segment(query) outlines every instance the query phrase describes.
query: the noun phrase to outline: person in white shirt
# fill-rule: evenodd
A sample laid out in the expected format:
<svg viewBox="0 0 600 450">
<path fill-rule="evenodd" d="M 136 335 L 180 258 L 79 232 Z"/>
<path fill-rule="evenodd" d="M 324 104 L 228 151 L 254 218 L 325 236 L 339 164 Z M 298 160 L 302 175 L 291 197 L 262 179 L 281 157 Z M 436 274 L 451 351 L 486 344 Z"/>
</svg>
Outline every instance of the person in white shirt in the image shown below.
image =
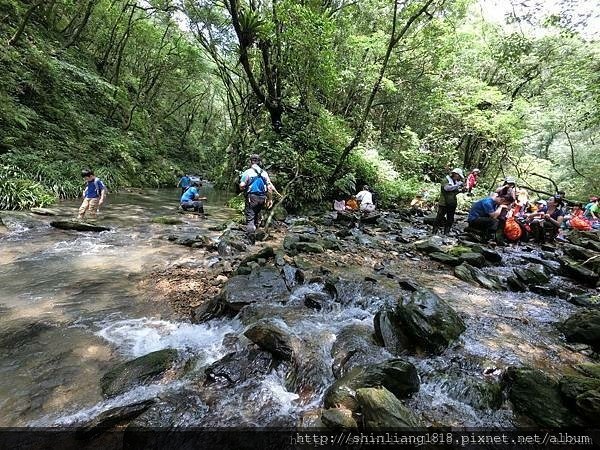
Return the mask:
<svg viewBox="0 0 600 450">
<path fill-rule="evenodd" d="M 372 212 L 375 210 L 375 206 L 373 203 L 373 198 L 372 194 L 368 185 L 364 185 L 361 191 L 356 195 L 356 200 L 360 203 L 360 212 Z"/>
<path fill-rule="evenodd" d="M 260 214 L 267 200 L 267 196 L 276 191 L 266 171 L 260 168 L 261 161 L 259 155 L 254 154 L 250 156 L 250 168 L 243 172 L 240 178 L 240 189 L 244 192 L 246 197 L 245 208 L 246 227 L 249 235 L 253 236 L 260 223 Z"/>
</svg>

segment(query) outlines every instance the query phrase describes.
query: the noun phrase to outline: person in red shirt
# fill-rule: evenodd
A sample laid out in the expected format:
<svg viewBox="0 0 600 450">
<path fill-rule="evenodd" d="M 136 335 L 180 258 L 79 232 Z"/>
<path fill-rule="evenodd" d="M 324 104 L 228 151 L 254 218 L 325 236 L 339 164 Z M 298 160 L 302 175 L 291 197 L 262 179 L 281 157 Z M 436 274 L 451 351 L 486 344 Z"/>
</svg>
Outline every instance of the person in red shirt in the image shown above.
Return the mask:
<svg viewBox="0 0 600 450">
<path fill-rule="evenodd" d="M 478 168 L 472 170 L 469 174 L 467 178 L 466 185 L 466 187 L 468 195 L 471 195 L 471 192 L 473 188 L 477 185 L 478 178 L 480 171 Z"/>
</svg>

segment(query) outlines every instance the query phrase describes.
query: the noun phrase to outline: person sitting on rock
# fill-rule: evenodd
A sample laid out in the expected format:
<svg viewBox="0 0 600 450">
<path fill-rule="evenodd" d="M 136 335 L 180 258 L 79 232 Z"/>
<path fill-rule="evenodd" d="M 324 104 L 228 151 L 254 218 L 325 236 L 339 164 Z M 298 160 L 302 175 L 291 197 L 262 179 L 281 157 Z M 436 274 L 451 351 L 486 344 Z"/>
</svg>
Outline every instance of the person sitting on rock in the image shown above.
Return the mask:
<svg viewBox="0 0 600 450">
<path fill-rule="evenodd" d="M 194 211 L 195 213 L 202 214 L 204 213 L 203 205 L 202 201 L 208 199 L 205 197 L 200 197 L 199 192 L 199 188 L 202 184 L 198 182 L 192 182 L 191 186 L 183 193 L 180 199 L 180 204 L 181 208 L 185 211 Z"/>
<path fill-rule="evenodd" d="M 493 239 L 497 242 L 503 239 L 498 234 L 500 228 L 501 222 L 500 218 L 503 212 L 507 213 L 509 206 L 516 200 L 512 197 L 504 196 L 491 196 L 482 199 L 474 203 L 471 208 L 468 217 L 468 221 L 469 227 L 480 230 L 485 241 Z"/>
<path fill-rule="evenodd" d="M 361 191 L 356 194 L 356 199 L 359 203 L 359 208 L 361 212 L 366 213 L 370 213 L 375 210 L 375 206 L 373 202 L 373 196 L 368 185 L 364 185 Z"/>
<path fill-rule="evenodd" d="M 547 240 L 553 241 L 558 234 L 565 215 L 564 211 L 560 208 L 561 200 L 554 197 L 550 197 L 547 202 L 547 210 L 544 212 L 531 222 L 531 229 L 536 243 L 546 243 Z"/>
<path fill-rule="evenodd" d="M 596 220 L 600 219 L 599 200 L 597 196 L 591 196 L 588 204 L 586 204 L 584 211 L 584 215 L 587 219 L 592 220 Z"/>
</svg>

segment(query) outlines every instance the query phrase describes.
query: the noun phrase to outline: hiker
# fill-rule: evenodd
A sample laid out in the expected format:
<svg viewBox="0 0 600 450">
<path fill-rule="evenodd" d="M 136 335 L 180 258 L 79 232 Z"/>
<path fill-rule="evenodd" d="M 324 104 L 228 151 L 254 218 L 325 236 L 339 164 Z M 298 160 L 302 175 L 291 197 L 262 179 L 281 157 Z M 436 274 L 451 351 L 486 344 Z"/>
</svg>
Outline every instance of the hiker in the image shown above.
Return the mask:
<svg viewBox="0 0 600 450">
<path fill-rule="evenodd" d="M 511 197 L 516 198 L 516 182 L 514 178 L 510 176 L 506 176 L 503 185 L 498 188 L 495 193 L 497 196 L 506 197 Z"/>
<path fill-rule="evenodd" d="M 478 182 L 478 178 L 480 171 L 481 170 L 476 168 L 471 171 L 467 177 L 466 186 L 467 192 L 470 197 L 472 194 L 472 189 L 476 186 Z"/>
<path fill-rule="evenodd" d="M 375 206 L 373 202 L 373 196 L 368 185 L 364 185 L 361 191 L 356 194 L 356 199 L 359 203 L 359 208 L 361 212 L 366 213 L 370 213 L 375 210 Z"/>
<path fill-rule="evenodd" d="M 261 159 L 259 155 L 254 154 L 250 156 L 250 167 L 241 174 L 239 187 L 244 193 L 246 198 L 245 203 L 245 211 L 246 227 L 248 234 L 254 234 L 260 223 L 260 214 L 267 200 L 267 196 L 270 196 L 275 190 L 267 172 L 260 168 Z"/>
<path fill-rule="evenodd" d="M 490 196 L 482 199 L 474 203 L 471 208 L 468 217 L 468 221 L 469 227 L 477 229 L 482 232 L 482 236 L 486 241 L 494 237 L 497 242 L 502 239 L 498 236 L 497 232 L 501 223 L 500 216 L 508 211 L 509 207 L 514 201 L 513 197 Z"/>
<path fill-rule="evenodd" d="M 180 174 L 179 177 L 180 178 L 178 183 L 177 186 L 181 188 L 181 194 L 183 195 L 186 190 L 190 187 L 192 183 L 191 179 L 188 175 L 184 175 Z"/>
<path fill-rule="evenodd" d="M 190 186 L 183 193 L 180 199 L 180 204 L 181 208 L 185 211 L 193 211 L 199 214 L 204 214 L 204 210 L 202 201 L 204 201 L 208 198 L 204 197 L 200 197 L 199 188 L 203 185 L 198 182 L 192 182 Z"/>
<path fill-rule="evenodd" d="M 558 236 L 559 230 L 562 222 L 563 222 L 565 214 L 561 207 L 561 199 L 553 196 L 547 200 L 547 210 L 543 213 L 537 213 L 538 217 L 531 222 L 531 229 L 536 243 L 545 243 L 547 238 L 552 241 Z"/>
<path fill-rule="evenodd" d="M 419 193 L 413 198 L 410 204 L 411 209 L 411 213 L 416 215 L 420 217 L 424 217 L 425 201 L 423 193 Z"/>
<path fill-rule="evenodd" d="M 454 220 L 454 216 L 457 205 L 457 195 L 463 188 L 463 182 L 464 176 L 462 170 L 458 168 L 454 168 L 441 184 L 441 192 L 438 204 L 438 210 L 434 226 L 433 227 L 433 234 L 437 233 L 440 227 L 444 222 L 444 234 L 448 234 L 450 231 Z"/>
<path fill-rule="evenodd" d="M 92 170 L 88 169 L 81 170 L 81 175 L 86 183 L 86 187 L 83 192 L 83 201 L 78 212 L 78 219 L 83 219 L 88 212 L 91 219 L 95 219 L 100 208 L 106 200 L 107 190 L 101 179 L 97 178 Z"/>
<path fill-rule="evenodd" d="M 600 217 L 599 199 L 595 196 L 591 196 L 588 204 L 586 204 L 584 211 L 584 215 L 587 219 L 594 220 L 598 220 Z"/>
</svg>

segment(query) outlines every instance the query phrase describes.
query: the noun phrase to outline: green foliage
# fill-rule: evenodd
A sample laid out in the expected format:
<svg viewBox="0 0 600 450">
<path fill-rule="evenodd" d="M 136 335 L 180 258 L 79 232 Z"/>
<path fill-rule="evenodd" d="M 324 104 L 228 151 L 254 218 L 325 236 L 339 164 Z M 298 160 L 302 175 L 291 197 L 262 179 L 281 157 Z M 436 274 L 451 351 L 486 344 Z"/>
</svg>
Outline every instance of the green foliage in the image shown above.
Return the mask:
<svg viewBox="0 0 600 450">
<path fill-rule="evenodd" d="M 27 209 L 33 207 L 41 207 L 49 205 L 55 201 L 55 197 L 50 194 L 40 183 L 30 179 L 19 169 L 13 166 L 2 165 L 0 168 L 0 209 Z"/>
</svg>

